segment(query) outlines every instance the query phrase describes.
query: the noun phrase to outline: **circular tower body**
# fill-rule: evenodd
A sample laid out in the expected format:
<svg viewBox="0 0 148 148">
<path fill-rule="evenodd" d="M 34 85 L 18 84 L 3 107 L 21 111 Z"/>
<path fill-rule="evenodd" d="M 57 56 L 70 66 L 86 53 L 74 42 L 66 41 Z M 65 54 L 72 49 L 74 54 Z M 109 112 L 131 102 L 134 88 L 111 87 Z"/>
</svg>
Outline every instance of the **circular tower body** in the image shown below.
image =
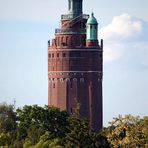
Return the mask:
<svg viewBox="0 0 148 148">
<path fill-rule="evenodd" d="M 51 44 L 51 46 L 49 42 L 48 51 L 48 77 L 49 81 L 48 86 L 48 105 L 57 107 L 63 110 L 67 110 L 71 114 L 73 114 L 76 103 L 75 99 L 77 99 L 80 106 L 80 115 L 89 119 L 92 129 L 97 130 L 102 128 L 102 74 L 103 66 L 102 68 L 103 56 L 103 44 L 102 40 L 100 46 L 97 39 L 93 40 L 86 40 L 86 23 L 89 16 L 81 13 L 77 16 L 70 17 L 72 13 L 69 14 L 61 16 L 61 28 L 55 30 L 55 39 L 53 39 Z M 75 2 L 80 3 L 82 8 L 82 0 L 78 0 Z M 76 0 L 69 0 L 69 3 L 74 2 Z M 76 4 L 72 3 L 73 4 L 76 6 Z"/>
</svg>

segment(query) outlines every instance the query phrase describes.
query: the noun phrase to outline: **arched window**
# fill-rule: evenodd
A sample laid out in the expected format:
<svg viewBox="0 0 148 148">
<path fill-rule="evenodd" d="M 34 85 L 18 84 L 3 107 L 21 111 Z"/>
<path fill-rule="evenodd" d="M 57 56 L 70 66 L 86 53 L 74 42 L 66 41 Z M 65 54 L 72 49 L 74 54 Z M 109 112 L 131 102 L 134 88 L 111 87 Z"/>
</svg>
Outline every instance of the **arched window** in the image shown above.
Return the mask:
<svg viewBox="0 0 148 148">
<path fill-rule="evenodd" d="M 66 53 L 63 53 L 63 57 L 66 57 Z"/>
<path fill-rule="evenodd" d="M 73 83 L 71 81 L 70 86 L 71 90 L 73 87 Z"/>
<path fill-rule="evenodd" d="M 81 45 L 80 44 L 80 39 L 78 35 L 75 39 L 76 45 L 77 46 Z"/>
<path fill-rule="evenodd" d="M 68 45 L 68 35 L 66 38 L 66 45 Z"/>
<path fill-rule="evenodd" d="M 73 45 L 73 37 L 70 37 L 70 45 Z"/>
<path fill-rule="evenodd" d="M 64 79 L 68 82 L 69 81 L 70 83 L 70 78 L 69 78 Z"/>
<path fill-rule="evenodd" d="M 64 38 L 62 35 L 61 40 L 61 44 L 64 45 L 63 37 Z"/>
<path fill-rule="evenodd" d="M 58 43 L 58 46 L 60 46 L 60 37 L 57 38 L 58 42 L 57 40 Z"/>
<path fill-rule="evenodd" d="M 55 88 L 55 83 L 53 83 L 53 88 Z"/>
<path fill-rule="evenodd" d="M 73 82 L 74 80 L 76 83 L 77 79 L 78 78 L 73 78 Z"/>
<path fill-rule="evenodd" d="M 80 82 L 84 82 L 84 78 L 80 78 Z"/>
</svg>

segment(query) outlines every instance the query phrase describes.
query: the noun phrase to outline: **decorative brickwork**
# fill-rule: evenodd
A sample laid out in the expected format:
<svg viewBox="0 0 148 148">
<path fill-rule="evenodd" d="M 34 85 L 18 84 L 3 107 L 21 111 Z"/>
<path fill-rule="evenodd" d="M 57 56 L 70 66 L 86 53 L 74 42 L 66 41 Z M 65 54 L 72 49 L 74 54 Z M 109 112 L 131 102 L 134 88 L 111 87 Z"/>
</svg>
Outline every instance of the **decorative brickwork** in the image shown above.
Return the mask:
<svg viewBox="0 0 148 148">
<path fill-rule="evenodd" d="M 72 115 L 74 110 L 75 104 L 75 98 L 77 98 L 80 105 L 80 113 L 82 117 L 86 117 L 90 120 L 90 124 L 93 130 L 97 130 L 102 128 L 102 81 L 103 69 L 102 65 L 103 61 L 103 42 L 101 39 L 101 45 L 98 44 L 98 40 L 92 41 L 86 40 L 86 24 L 88 17 L 88 15 L 81 14 L 75 17 L 73 16 L 71 19 L 71 14 L 66 15 L 62 15 L 61 20 L 61 29 L 56 29 L 55 34 L 55 39 L 53 39 L 50 46 L 50 40 L 48 43 L 48 106 L 55 106 L 63 110 L 67 110 Z M 69 0 L 72 4 L 76 1 L 73 0 Z M 82 3 L 82 0 L 76 0 Z"/>
</svg>

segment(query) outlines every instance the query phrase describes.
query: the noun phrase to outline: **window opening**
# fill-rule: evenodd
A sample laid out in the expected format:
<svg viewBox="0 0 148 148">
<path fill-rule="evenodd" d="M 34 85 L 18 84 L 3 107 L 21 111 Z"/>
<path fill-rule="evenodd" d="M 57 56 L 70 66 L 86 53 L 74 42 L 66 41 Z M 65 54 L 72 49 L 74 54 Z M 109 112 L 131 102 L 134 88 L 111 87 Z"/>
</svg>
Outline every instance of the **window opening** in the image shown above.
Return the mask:
<svg viewBox="0 0 148 148">
<path fill-rule="evenodd" d="M 63 53 L 63 57 L 66 57 L 66 53 Z"/>
<path fill-rule="evenodd" d="M 53 83 L 53 88 L 55 88 L 55 83 Z"/>
<path fill-rule="evenodd" d="M 72 90 L 73 86 L 72 81 L 70 84 L 70 87 Z"/>
</svg>

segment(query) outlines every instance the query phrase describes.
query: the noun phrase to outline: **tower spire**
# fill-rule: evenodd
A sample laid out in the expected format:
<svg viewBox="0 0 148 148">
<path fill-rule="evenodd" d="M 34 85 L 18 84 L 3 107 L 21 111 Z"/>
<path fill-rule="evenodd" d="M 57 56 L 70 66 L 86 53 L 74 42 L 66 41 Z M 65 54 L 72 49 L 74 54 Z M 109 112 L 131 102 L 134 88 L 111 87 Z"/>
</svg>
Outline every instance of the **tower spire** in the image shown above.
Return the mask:
<svg viewBox="0 0 148 148">
<path fill-rule="evenodd" d="M 68 13 L 70 16 L 70 18 L 73 18 L 78 16 L 82 14 L 82 6 L 83 0 L 68 0 Z"/>
</svg>

